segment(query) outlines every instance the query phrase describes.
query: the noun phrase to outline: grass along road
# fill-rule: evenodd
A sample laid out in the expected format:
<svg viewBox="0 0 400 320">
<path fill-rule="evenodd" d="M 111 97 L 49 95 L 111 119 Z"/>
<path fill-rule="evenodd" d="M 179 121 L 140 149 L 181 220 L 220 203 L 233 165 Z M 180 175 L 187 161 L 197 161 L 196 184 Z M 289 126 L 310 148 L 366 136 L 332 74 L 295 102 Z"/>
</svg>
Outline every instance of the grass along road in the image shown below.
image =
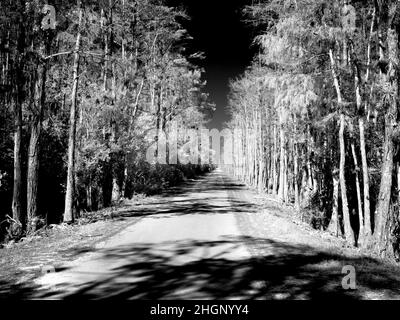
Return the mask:
<svg viewBox="0 0 400 320">
<path fill-rule="evenodd" d="M 144 206 L 127 206 L 119 216 L 125 224 L 124 229 L 88 248 L 73 247 L 70 257 L 78 257 L 60 265 L 57 272 L 37 278 L 34 283 L 15 288 L 17 294 L 27 297 L 54 298 L 82 297 L 87 298 L 156 299 L 328 299 L 332 298 L 365 299 L 400 298 L 400 273 L 398 268 L 366 256 L 361 252 L 344 246 L 342 241 L 313 230 L 292 220 L 292 212 L 257 194 L 218 170 L 160 197 L 153 198 Z M 343 266 L 355 266 L 357 289 L 348 291 L 342 288 Z"/>
</svg>

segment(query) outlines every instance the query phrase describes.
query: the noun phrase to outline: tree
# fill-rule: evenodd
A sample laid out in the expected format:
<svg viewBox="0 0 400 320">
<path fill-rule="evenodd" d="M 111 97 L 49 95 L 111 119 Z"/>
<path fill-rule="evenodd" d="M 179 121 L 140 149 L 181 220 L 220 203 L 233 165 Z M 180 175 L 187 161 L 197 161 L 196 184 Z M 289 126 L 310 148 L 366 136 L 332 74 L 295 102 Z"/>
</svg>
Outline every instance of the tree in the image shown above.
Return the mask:
<svg viewBox="0 0 400 320">
<path fill-rule="evenodd" d="M 78 24 L 78 29 L 76 38 L 76 42 L 74 50 L 73 79 L 71 95 L 70 125 L 68 148 L 68 162 L 67 185 L 65 203 L 64 222 L 72 222 L 74 219 L 74 206 L 76 197 L 75 192 L 76 187 L 75 184 L 75 166 L 76 138 L 78 106 L 77 97 L 79 81 L 80 57 L 81 36 L 81 32 L 83 16 L 83 11 L 81 1 L 78 0 L 77 7 L 79 19 Z"/>
<path fill-rule="evenodd" d="M 211 106 L 204 91 L 205 83 L 201 81 L 203 70 L 194 63 L 202 56 L 198 53 L 188 57 L 184 51 L 184 43 L 191 39 L 178 21 L 187 17 L 183 11 L 167 6 L 164 1 L 134 0 L 110 1 L 94 1 L 88 0 L 55 2 L 18 0 L 1 2 L 0 24 L 5 26 L 0 33 L 0 99 L 2 127 L 0 133 L 5 137 L 15 137 L 13 141 L 8 138 L 0 142 L 1 204 L 10 208 L 1 219 L 12 210 L 18 239 L 26 232 L 31 233 L 46 223 L 73 222 L 80 210 L 96 210 L 139 192 L 150 194 L 161 191 L 182 181 L 182 177 L 208 168 L 196 165 L 173 165 L 149 164 L 144 155 L 153 142 L 148 133 L 155 128 L 162 129 L 169 134 L 175 122 L 182 128 L 201 127 Z M 24 194 L 25 188 L 28 212 L 26 221 Z M 181 138 L 178 145 L 183 146 L 187 141 Z M 56 22 L 54 18 L 51 4 L 55 6 Z M 14 175 L 15 184 L 9 179 Z M 9 147 L 14 141 L 14 150 Z"/>
<path fill-rule="evenodd" d="M 400 241 L 395 233 L 398 224 L 398 204 L 400 197 L 397 191 L 400 179 L 392 180 L 395 176 L 399 177 L 397 128 L 398 120 L 398 56 L 399 4 L 394 1 L 382 1 L 354 2 L 343 5 L 338 1 L 287 1 L 274 0 L 260 2 L 245 9 L 245 15 L 254 26 L 263 25 L 263 33 L 255 38 L 260 50 L 249 70 L 261 69 L 257 78 L 248 71 L 232 85 L 230 107 L 232 115 L 231 128 L 255 128 L 257 121 L 258 107 L 251 98 L 257 95 L 250 89 L 258 84 L 260 77 L 265 79 L 261 93 L 272 95 L 273 99 L 266 102 L 262 132 L 257 133 L 259 144 L 265 148 L 264 156 L 268 162 L 269 181 L 254 179 L 252 160 L 259 155 L 247 146 L 249 140 L 243 139 L 239 150 L 247 148 L 247 152 L 237 151 L 234 167 L 229 170 L 245 181 L 261 190 L 265 187 L 282 202 L 292 204 L 300 211 L 302 219 L 306 219 L 316 228 L 326 228 L 338 236 L 342 235 L 351 243 L 385 256 L 394 257 Z"/>
<path fill-rule="evenodd" d="M 13 104 L 14 104 L 14 173 L 13 194 L 12 207 L 13 219 L 22 225 L 25 221 L 23 208 L 22 179 L 22 136 L 23 132 L 22 128 L 23 122 L 22 108 L 23 100 L 23 77 L 22 77 L 24 66 L 24 62 L 22 58 L 22 54 L 25 49 L 24 18 L 24 9 L 22 1 L 17 1 L 17 20 L 15 24 L 17 27 L 17 42 L 15 56 L 15 76 Z M 21 228 L 19 232 L 23 232 Z"/>
<path fill-rule="evenodd" d="M 386 95 L 385 103 L 387 104 L 387 109 L 385 115 L 385 137 L 383 149 L 383 157 L 381 181 L 379 195 L 379 199 L 377 207 L 376 226 L 374 237 L 374 248 L 378 254 L 385 257 L 389 257 L 393 256 L 392 237 L 393 224 L 395 223 L 393 213 L 390 208 L 393 183 L 393 179 L 395 148 L 396 148 L 394 139 L 396 134 L 394 130 L 397 126 L 397 122 L 399 103 L 399 87 L 400 83 L 399 70 L 399 36 L 400 26 L 399 22 L 400 6 L 396 1 L 389 1 L 387 4 L 394 14 L 389 17 L 389 22 L 387 26 L 387 48 L 389 64 L 388 70 L 383 79 L 385 83 Z M 382 5 L 379 12 L 383 15 L 387 13 L 382 13 Z"/>
</svg>

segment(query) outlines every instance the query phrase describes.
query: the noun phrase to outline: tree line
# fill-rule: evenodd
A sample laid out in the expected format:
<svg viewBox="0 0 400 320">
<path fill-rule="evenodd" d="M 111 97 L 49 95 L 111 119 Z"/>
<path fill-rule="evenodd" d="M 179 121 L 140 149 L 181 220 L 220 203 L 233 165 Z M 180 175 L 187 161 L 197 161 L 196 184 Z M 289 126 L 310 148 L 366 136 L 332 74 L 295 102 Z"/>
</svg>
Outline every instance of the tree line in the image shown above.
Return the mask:
<svg viewBox="0 0 400 320">
<path fill-rule="evenodd" d="M 184 49 L 191 38 L 181 24 L 187 17 L 183 10 L 170 7 L 162 0 L 73 0 L 69 1 L 19 0 L 5 0 L 0 3 L 0 201 L 0 220 L 8 219 L 1 225 L 11 239 L 33 233 L 39 228 L 50 223 L 73 222 L 82 210 L 91 211 L 109 206 L 136 193 L 152 194 L 175 185 L 188 176 L 208 170 L 208 166 L 180 165 L 168 166 L 146 162 L 146 151 L 154 142 L 146 134 L 155 128 L 166 131 L 173 121 L 184 128 L 202 127 L 212 107 L 204 90 L 203 70 L 195 64 L 202 54 L 187 54 Z"/>
<path fill-rule="evenodd" d="M 275 195 L 281 202 L 293 205 L 302 216 L 316 227 L 333 232 L 336 236 L 343 236 L 349 244 L 365 248 L 383 257 L 398 260 L 400 239 L 399 216 L 400 193 L 399 132 L 399 91 L 400 85 L 399 62 L 400 3 L 393 0 L 345 1 L 267 0 L 246 7 L 244 11 L 245 20 L 259 32 L 253 42 L 260 50 L 244 74 L 232 82 L 228 108 L 233 118 L 227 125 L 232 129 L 240 129 L 243 134 L 234 154 L 234 165 L 229 168 L 232 173 L 252 186 Z"/>
</svg>

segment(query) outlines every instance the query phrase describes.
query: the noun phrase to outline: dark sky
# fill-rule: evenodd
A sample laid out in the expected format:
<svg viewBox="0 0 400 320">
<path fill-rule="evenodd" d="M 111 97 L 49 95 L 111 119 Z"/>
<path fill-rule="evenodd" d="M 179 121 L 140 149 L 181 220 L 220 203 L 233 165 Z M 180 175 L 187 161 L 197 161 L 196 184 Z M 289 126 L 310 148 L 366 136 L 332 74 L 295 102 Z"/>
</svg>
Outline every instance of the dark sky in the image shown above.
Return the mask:
<svg viewBox="0 0 400 320">
<path fill-rule="evenodd" d="M 241 10 L 246 4 L 251 4 L 252 0 L 169 0 L 170 4 L 174 6 L 183 6 L 192 19 L 184 25 L 194 39 L 191 44 L 190 50 L 201 51 L 205 53 L 206 57 L 202 64 L 206 71 L 205 78 L 207 82 L 207 86 L 206 90 L 210 93 L 210 98 L 217 106 L 217 110 L 214 115 L 212 122 L 209 125 L 210 128 L 221 128 L 223 124 L 229 118 L 226 114 L 225 109 L 227 102 L 226 98 L 229 91 L 228 87 L 229 79 L 235 78 L 241 74 L 249 64 L 253 55 L 250 49 L 250 45 L 253 37 L 250 31 L 242 21 L 242 15 Z"/>
</svg>

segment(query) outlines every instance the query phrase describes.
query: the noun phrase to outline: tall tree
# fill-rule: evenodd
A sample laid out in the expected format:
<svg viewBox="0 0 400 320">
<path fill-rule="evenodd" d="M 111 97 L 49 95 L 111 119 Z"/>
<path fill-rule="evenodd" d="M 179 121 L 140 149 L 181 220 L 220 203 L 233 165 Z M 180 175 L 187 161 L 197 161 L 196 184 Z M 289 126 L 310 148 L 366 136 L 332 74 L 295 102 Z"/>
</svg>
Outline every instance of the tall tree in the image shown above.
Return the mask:
<svg viewBox="0 0 400 320">
<path fill-rule="evenodd" d="M 22 170 L 22 134 L 23 116 L 22 112 L 23 96 L 23 64 L 24 62 L 22 56 L 25 49 L 24 15 L 24 4 L 22 0 L 16 1 L 17 7 L 17 16 L 18 18 L 16 22 L 17 30 L 17 44 L 15 58 L 15 73 L 14 94 L 14 172 L 13 195 L 12 205 L 13 219 L 21 224 L 25 223 L 25 219 L 23 209 L 23 193 Z"/>
<path fill-rule="evenodd" d="M 48 64 L 47 60 L 45 59 L 48 52 L 50 41 L 49 36 L 49 32 L 42 27 L 42 14 L 36 14 L 34 24 L 36 32 L 35 39 L 33 39 L 34 55 L 34 63 L 36 67 L 33 78 L 33 95 L 31 107 L 30 137 L 28 151 L 27 195 L 27 212 L 28 224 L 27 229 L 28 233 L 32 233 L 36 231 L 39 217 L 38 196 L 39 178 L 41 143 L 42 124 L 44 112 L 46 96 L 46 91 L 45 93 Z M 42 8 L 39 4 L 36 8 L 37 12 L 42 12 Z"/>
<path fill-rule="evenodd" d="M 385 115 L 385 137 L 383 149 L 383 158 L 381 180 L 379 195 L 379 199 L 377 207 L 376 226 L 374 237 L 374 247 L 378 254 L 389 257 L 393 256 L 392 245 L 392 234 L 394 219 L 393 213 L 390 207 L 391 201 L 393 183 L 394 161 L 395 152 L 396 145 L 394 140 L 396 135 L 395 129 L 397 124 L 399 105 L 399 91 L 400 87 L 399 64 L 400 43 L 399 39 L 400 27 L 400 4 L 396 1 L 388 1 L 387 4 L 392 14 L 389 19 L 387 26 L 387 39 L 388 65 L 388 69 L 383 81 L 387 83 L 389 90 L 387 98 L 386 96 L 387 109 Z M 380 14 L 385 15 L 388 13 L 382 11 L 383 6 L 381 6 Z"/>
<path fill-rule="evenodd" d="M 76 154 L 76 133 L 77 127 L 78 105 L 77 97 L 78 93 L 80 62 L 81 33 L 83 16 L 83 12 L 81 0 L 77 0 L 78 17 L 78 30 L 76 38 L 76 42 L 74 50 L 72 83 L 71 98 L 70 121 L 68 149 L 68 161 L 67 186 L 65 200 L 64 222 L 73 222 L 74 218 L 74 209 L 76 197 L 75 174 L 76 176 L 75 168 Z"/>
</svg>

